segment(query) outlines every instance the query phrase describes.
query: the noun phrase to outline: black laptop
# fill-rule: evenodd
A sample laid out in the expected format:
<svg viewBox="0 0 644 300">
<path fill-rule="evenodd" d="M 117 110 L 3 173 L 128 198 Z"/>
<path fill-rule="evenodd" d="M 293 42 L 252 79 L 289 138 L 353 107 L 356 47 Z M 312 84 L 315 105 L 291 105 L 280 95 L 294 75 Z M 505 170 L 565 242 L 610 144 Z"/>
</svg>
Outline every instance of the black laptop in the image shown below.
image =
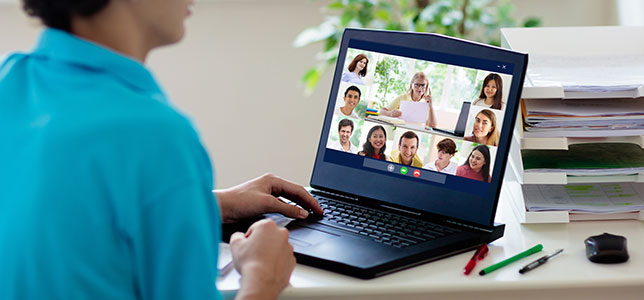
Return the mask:
<svg viewBox="0 0 644 300">
<path fill-rule="evenodd" d="M 294 221 L 287 226 L 298 263 L 304 264 L 361 278 L 372 278 L 470 250 L 503 237 L 504 225 L 494 223 L 494 219 L 527 64 L 527 54 L 434 34 L 347 29 L 342 38 L 339 56 L 310 184 L 311 191 L 325 211 L 325 216 L 311 216 L 307 219 Z M 433 103 L 439 125 L 450 112 L 454 119 L 466 107 L 479 96 L 483 79 L 488 73 L 497 73 L 504 81 L 503 100 L 506 104 L 505 109 L 493 111 L 503 115 L 503 124 L 496 124 L 501 136 L 496 146 L 480 145 L 458 137 L 450 137 L 459 150 L 450 161 L 459 167 L 454 171 L 432 171 L 421 166 L 392 162 L 391 151 L 398 149 L 404 138 L 404 132 L 413 130 L 375 123 L 365 119 L 365 108 L 381 109 L 412 84 L 411 77 L 422 71 L 432 83 Z M 421 131 L 414 132 L 418 139 L 416 156 L 425 163 L 433 161 L 436 156 L 435 146 L 446 136 Z M 351 140 L 357 150 L 367 152 L 360 154 L 335 150 L 326 146 L 339 139 L 339 124 L 342 119 L 349 119 L 353 125 Z M 338 115 L 336 100 L 340 101 L 348 86 L 357 86 L 361 91 L 360 102 L 351 116 Z M 368 58 L 366 76 L 352 81 L 342 81 L 352 60 L 360 53 Z M 469 163 L 470 153 L 484 156 L 487 151 L 488 165 Z M 387 135 L 383 155 L 379 155 L 378 138 L 382 138 L 383 131 Z M 397 80 L 404 86 L 384 85 Z M 462 95 L 472 95 L 466 102 Z"/>
</svg>

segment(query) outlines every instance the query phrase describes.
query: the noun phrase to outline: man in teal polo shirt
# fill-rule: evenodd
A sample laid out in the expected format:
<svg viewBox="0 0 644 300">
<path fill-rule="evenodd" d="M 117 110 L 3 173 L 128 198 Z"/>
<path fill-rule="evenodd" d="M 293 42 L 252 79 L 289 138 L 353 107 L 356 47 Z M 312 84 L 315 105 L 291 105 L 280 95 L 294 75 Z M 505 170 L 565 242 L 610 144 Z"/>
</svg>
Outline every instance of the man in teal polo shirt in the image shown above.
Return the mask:
<svg viewBox="0 0 644 300">
<path fill-rule="evenodd" d="M 142 64 L 151 49 L 179 41 L 184 34 L 183 21 L 189 13 L 189 3 L 183 0 L 97 0 L 85 1 L 63 0 L 25 0 L 24 7 L 29 14 L 39 17 L 47 27 L 32 52 L 11 54 L 0 61 L 0 299 L 220 299 L 215 287 L 218 244 L 220 240 L 220 221 L 229 222 L 267 212 L 280 212 L 290 217 L 305 218 L 308 212 L 282 202 L 276 197 L 285 196 L 307 208 L 322 213 L 316 202 L 302 187 L 269 174 L 230 189 L 212 192 L 212 172 L 209 158 L 191 122 L 174 108 L 151 74 Z M 292 247 L 288 243 L 288 232 L 268 220 L 253 224 L 246 234 L 236 233 L 231 239 L 234 262 L 242 277 L 238 299 L 274 299 L 287 284 L 295 263 Z"/>
</svg>

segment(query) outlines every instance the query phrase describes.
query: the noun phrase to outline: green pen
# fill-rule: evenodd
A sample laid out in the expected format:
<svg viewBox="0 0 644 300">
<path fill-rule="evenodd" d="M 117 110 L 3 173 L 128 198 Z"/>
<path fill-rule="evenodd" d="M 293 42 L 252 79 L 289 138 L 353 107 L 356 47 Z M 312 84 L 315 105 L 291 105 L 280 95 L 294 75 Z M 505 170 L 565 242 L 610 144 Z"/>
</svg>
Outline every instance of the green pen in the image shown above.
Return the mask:
<svg viewBox="0 0 644 300">
<path fill-rule="evenodd" d="M 483 276 L 484 275 L 492 272 L 511 263 L 531 255 L 538 252 L 542 251 L 543 247 L 542 243 L 537 245 L 533 247 L 514 256 L 500 262 L 486 268 L 481 271 L 480 271 L 479 275 Z"/>
</svg>

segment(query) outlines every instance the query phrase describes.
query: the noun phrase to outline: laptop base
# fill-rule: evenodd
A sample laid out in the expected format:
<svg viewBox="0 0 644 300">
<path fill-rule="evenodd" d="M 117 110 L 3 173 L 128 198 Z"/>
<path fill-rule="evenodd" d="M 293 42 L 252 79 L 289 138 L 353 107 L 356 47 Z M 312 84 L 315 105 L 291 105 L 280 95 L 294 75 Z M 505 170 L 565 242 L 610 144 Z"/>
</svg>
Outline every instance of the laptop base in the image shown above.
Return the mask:
<svg viewBox="0 0 644 300">
<path fill-rule="evenodd" d="M 369 241 L 335 229 L 306 220 L 297 220 L 290 223 L 287 227 L 291 233 L 289 240 L 294 247 L 295 254 L 298 263 L 315 267 L 363 279 L 370 279 L 475 249 L 481 245 L 492 242 L 503 236 L 505 224 L 496 224 L 491 232 L 479 232 L 469 231 L 460 236 L 448 237 L 412 247 L 402 249 L 398 249 Z M 359 254 L 355 249 L 360 249 Z M 332 239 L 337 239 L 330 243 Z"/>
</svg>

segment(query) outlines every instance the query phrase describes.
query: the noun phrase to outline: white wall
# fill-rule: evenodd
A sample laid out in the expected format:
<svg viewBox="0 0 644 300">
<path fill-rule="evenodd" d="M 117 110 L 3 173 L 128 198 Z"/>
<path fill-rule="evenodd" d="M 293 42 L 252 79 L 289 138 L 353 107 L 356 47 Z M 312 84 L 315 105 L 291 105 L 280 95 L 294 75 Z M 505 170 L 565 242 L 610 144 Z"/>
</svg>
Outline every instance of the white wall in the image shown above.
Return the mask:
<svg viewBox="0 0 644 300">
<path fill-rule="evenodd" d="M 320 82 L 319 87 L 310 97 L 303 97 L 303 88 L 298 85 L 299 76 L 311 65 L 319 46 L 295 49 L 290 46 L 295 37 L 303 28 L 318 24 L 324 19 L 320 9 L 327 1 L 282 0 L 276 1 L 247 0 L 243 1 L 198 1 L 193 15 L 187 22 L 188 34 L 182 43 L 153 52 L 148 63 L 175 103 L 193 117 L 214 162 L 218 187 L 226 187 L 269 171 L 303 184 L 308 184 L 326 106 L 331 77 L 328 73 Z M 514 1 L 517 15 L 522 16 L 534 15 L 543 16 L 545 26 L 581 25 L 615 25 L 614 1 L 592 0 L 560 1 L 550 0 L 532 1 Z M 17 4 L 0 4 L 0 53 L 31 47 L 40 30 L 35 21 L 28 21 Z"/>
</svg>

